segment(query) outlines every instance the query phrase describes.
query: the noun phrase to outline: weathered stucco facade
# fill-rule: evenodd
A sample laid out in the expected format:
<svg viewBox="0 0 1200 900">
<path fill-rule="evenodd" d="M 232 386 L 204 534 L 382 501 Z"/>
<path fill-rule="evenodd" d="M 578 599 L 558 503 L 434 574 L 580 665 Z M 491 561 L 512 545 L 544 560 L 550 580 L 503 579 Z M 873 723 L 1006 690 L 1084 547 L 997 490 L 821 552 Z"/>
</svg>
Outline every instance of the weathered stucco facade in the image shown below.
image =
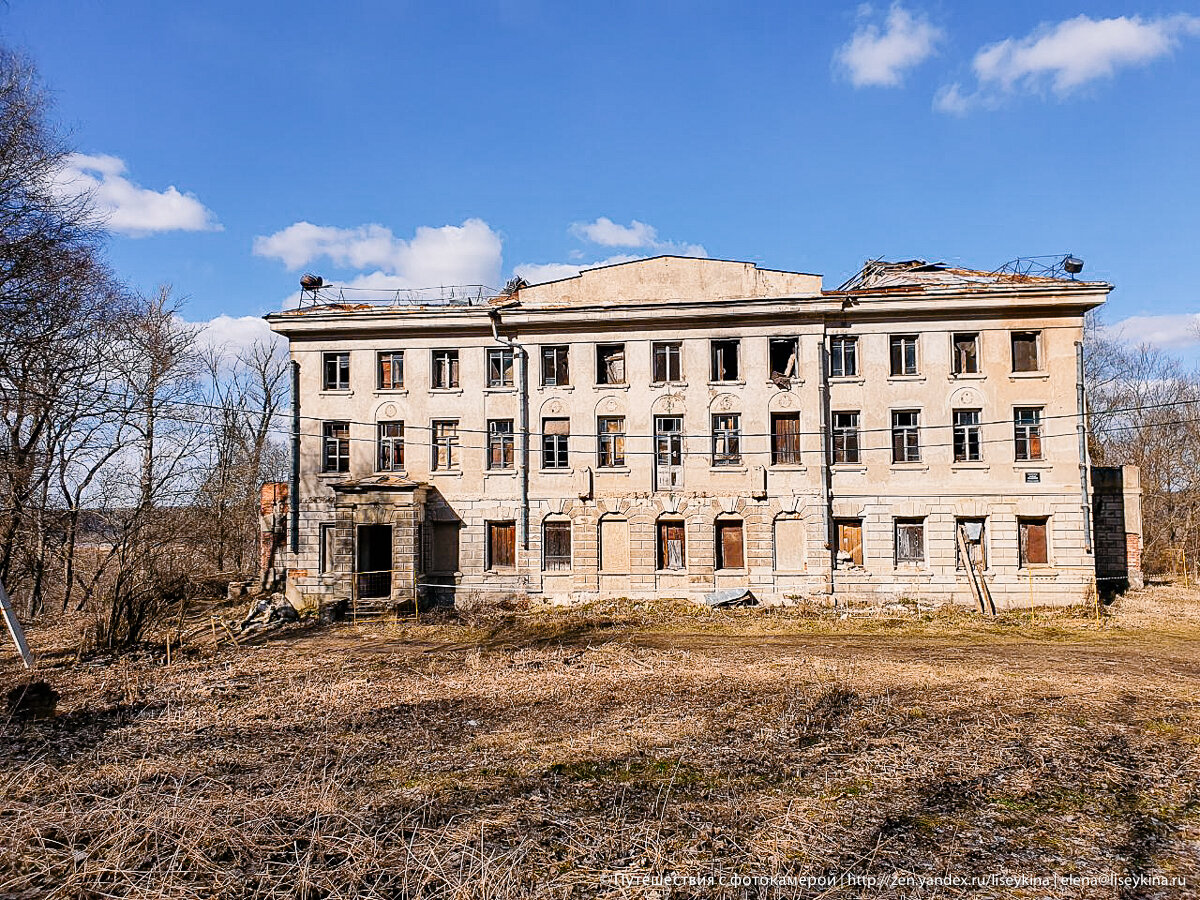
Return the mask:
<svg viewBox="0 0 1200 900">
<path fill-rule="evenodd" d="M 719 589 L 748 589 L 762 602 L 786 602 L 793 597 L 977 601 L 964 559 L 972 559 L 998 606 L 1078 601 L 1091 586 L 1095 568 L 1078 405 L 1077 356 L 1085 311 L 1102 303 L 1111 287 L 1104 283 L 981 273 L 915 263 L 874 265 L 843 290 L 822 292 L 820 276 L 760 270 L 750 263 L 663 257 L 599 269 L 474 303 L 352 305 L 322 301 L 268 317 L 273 329 L 287 336 L 298 367 L 301 417 L 298 552 L 286 554 L 292 591 L 319 597 L 376 596 L 402 602 L 422 585 L 453 585 L 457 591 L 514 592 L 567 602 L 612 596 L 700 598 Z"/>
</svg>

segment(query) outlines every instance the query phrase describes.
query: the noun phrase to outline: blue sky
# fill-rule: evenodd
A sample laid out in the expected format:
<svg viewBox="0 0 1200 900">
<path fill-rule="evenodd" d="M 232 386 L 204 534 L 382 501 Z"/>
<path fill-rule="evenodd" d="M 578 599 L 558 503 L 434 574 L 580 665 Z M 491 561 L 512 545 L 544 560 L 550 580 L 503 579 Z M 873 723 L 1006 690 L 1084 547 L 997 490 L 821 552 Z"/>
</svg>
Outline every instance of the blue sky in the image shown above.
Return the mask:
<svg viewBox="0 0 1200 900">
<path fill-rule="evenodd" d="M 446 282 L 501 284 L 515 272 L 540 278 L 601 261 L 672 252 L 751 260 L 770 267 L 822 273 L 834 287 L 870 256 L 937 259 L 989 269 L 1017 256 L 1071 252 L 1087 261 L 1086 275 L 1116 283 L 1107 318 L 1127 321 L 1126 333 L 1194 353 L 1187 331 L 1200 307 L 1190 264 L 1200 243 L 1200 9 L 1195 5 L 907 2 L 900 4 L 530 2 L 178 3 L 77 0 L 10 0 L 0 11 L 0 36 L 36 61 L 79 156 L 63 177 L 64 191 L 91 187 L 109 216 L 111 262 L 124 277 L 145 290 L 167 281 L 189 299 L 189 318 L 258 316 L 282 305 L 306 269 L 342 284 L 419 287 Z"/>
</svg>

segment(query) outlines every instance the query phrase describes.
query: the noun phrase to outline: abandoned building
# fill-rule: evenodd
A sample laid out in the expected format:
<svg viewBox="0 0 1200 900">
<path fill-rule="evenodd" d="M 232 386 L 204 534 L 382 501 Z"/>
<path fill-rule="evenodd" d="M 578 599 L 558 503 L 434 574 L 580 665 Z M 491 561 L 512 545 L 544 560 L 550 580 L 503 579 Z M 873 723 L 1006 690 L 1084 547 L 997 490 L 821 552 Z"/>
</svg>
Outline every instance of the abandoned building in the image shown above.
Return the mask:
<svg viewBox="0 0 1200 900">
<path fill-rule="evenodd" d="M 1103 303 L 1112 285 L 1014 269 L 986 273 L 942 265 L 873 261 L 837 290 L 823 290 L 820 275 L 762 269 L 750 263 L 666 256 L 583 271 L 575 277 L 536 285 L 515 282 L 503 292 L 410 292 L 358 303 L 307 275 L 302 305 L 266 318 L 289 342 L 299 405 L 293 423 L 296 459 L 286 544 L 278 558 L 295 597 L 402 603 L 436 590 L 523 594 L 559 603 L 608 597 L 704 599 L 718 591 L 749 591 L 758 601 L 910 599 L 1010 606 L 1078 602 L 1094 585 L 1098 539 L 1109 570 L 1121 571 L 1112 547 L 1138 549 L 1136 475 L 1103 480 L 1104 525 L 1128 530 L 1115 537 L 1094 532 L 1080 365 L 1085 312 Z"/>
</svg>

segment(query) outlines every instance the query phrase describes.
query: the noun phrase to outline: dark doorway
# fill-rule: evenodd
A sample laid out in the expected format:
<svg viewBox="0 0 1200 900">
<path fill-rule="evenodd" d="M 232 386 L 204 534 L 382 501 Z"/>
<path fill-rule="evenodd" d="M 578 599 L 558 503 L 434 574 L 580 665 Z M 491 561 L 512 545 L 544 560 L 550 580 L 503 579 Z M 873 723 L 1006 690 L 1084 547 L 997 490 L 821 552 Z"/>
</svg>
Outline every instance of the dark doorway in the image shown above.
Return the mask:
<svg viewBox="0 0 1200 900">
<path fill-rule="evenodd" d="M 392 549 L 392 525 L 360 525 L 357 529 L 357 593 L 359 598 L 382 598 L 389 597 L 391 593 Z"/>
</svg>

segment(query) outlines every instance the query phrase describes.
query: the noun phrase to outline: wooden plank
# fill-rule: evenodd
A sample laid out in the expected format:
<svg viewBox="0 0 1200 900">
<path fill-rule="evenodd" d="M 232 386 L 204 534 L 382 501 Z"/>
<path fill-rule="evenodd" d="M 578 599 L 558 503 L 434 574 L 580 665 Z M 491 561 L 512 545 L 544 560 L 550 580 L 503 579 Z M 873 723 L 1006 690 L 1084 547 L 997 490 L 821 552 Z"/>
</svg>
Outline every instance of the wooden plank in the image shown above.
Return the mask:
<svg viewBox="0 0 1200 900">
<path fill-rule="evenodd" d="M 7 592 L 2 583 L 0 583 L 0 611 L 3 615 L 10 634 L 26 668 L 33 669 L 34 659 L 27 642 L 23 629 L 14 612 Z"/>
<path fill-rule="evenodd" d="M 743 541 L 743 525 L 739 522 L 727 522 L 717 524 L 720 535 L 721 560 L 722 568 L 733 569 L 744 568 Z"/>
</svg>

